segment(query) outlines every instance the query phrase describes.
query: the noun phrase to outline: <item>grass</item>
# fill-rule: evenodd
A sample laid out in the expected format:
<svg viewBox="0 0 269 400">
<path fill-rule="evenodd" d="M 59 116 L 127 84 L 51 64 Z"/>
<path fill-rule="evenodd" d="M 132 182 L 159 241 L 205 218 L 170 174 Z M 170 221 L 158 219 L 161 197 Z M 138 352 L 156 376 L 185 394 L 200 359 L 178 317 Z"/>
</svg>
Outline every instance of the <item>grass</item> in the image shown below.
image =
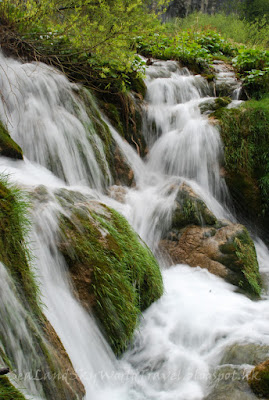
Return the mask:
<svg viewBox="0 0 269 400">
<path fill-rule="evenodd" d="M 245 278 L 245 282 L 241 284 L 242 288 L 256 295 L 260 295 L 261 291 L 261 279 L 259 273 L 259 268 L 257 260 L 257 256 L 254 244 L 252 240 L 249 235 L 248 230 L 244 229 L 239 237 L 235 238 L 234 242 L 236 250 L 236 255 L 238 259 L 237 264 L 242 272 Z"/>
<path fill-rule="evenodd" d="M 39 301 L 39 291 L 32 271 L 30 267 L 32 256 L 29 248 L 28 235 L 30 223 L 27 217 L 29 205 L 26 195 L 14 185 L 9 183 L 7 177 L 2 175 L 0 178 L 0 261 L 3 262 L 10 272 L 13 278 L 22 299 L 24 299 L 25 305 L 29 304 L 36 314 L 40 316 Z"/>
<path fill-rule="evenodd" d="M 269 48 L 268 25 L 264 19 L 259 22 L 250 22 L 237 16 L 239 15 L 233 14 L 217 13 L 212 15 L 200 13 L 193 13 L 182 19 L 176 19 L 170 23 L 171 25 L 171 29 L 190 30 L 196 32 L 210 30 L 214 30 L 220 33 L 226 40 L 230 40 L 234 42 L 252 47 L 256 46 L 265 48 Z"/>
<path fill-rule="evenodd" d="M 7 377 L 2 376 L 1 378 L 0 376 L 0 399 L 3 400 L 26 400 L 24 396 L 12 385 Z"/>
</svg>

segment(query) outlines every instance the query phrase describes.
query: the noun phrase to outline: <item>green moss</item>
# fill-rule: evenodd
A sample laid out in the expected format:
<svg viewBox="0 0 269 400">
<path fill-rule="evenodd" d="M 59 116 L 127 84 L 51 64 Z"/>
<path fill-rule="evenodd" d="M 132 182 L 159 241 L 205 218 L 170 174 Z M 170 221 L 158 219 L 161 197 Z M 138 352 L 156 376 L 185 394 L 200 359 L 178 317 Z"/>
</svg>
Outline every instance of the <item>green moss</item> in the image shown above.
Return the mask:
<svg viewBox="0 0 269 400">
<path fill-rule="evenodd" d="M 3 400 L 26 400 L 22 393 L 21 393 L 12 385 L 7 377 L 3 376 L 1 377 L 0 378 L 0 399 Z"/>
<path fill-rule="evenodd" d="M 265 362 L 256 366 L 249 376 L 248 381 L 249 384 L 254 393 L 258 395 L 260 397 L 269 398 L 269 361 L 265 361 Z"/>
<path fill-rule="evenodd" d="M 10 136 L 7 130 L 4 126 L 2 122 L 0 120 L 0 155 L 17 159 L 23 159 L 23 156 L 22 151 L 18 144 L 14 142 L 12 138 Z"/>
<path fill-rule="evenodd" d="M 220 109 L 214 114 L 220 121 L 221 136 L 224 144 L 225 156 L 226 181 L 239 208 L 246 216 L 249 215 L 255 220 L 259 219 L 261 224 L 266 228 L 269 221 L 269 99 L 268 97 L 258 101 L 253 100 L 245 102 L 242 106 L 237 109 Z"/>
<path fill-rule="evenodd" d="M 120 354 L 127 346 L 131 340 L 138 321 L 139 314 L 163 294 L 163 287 L 161 275 L 157 262 L 148 248 L 143 244 L 124 218 L 114 210 L 99 205 L 98 210 L 94 211 L 90 209 L 74 209 L 70 218 L 62 215 L 60 225 L 62 234 L 67 240 L 66 246 L 60 246 L 74 275 L 76 276 L 76 269 L 83 267 L 83 271 L 90 271 L 91 282 L 89 283 L 88 290 L 93 297 L 93 305 L 95 313 L 101 324 L 112 347 L 116 354 Z"/>
<path fill-rule="evenodd" d="M 143 79 L 135 74 L 131 77 L 131 85 L 130 89 L 139 94 L 144 98 L 146 94 L 146 89 L 147 91 L 146 85 Z"/>
<path fill-rule="evenodd" d="M 261 280 L 255 247 L 253 242 L 246 228 L 242 226 L 242 230 L 239 232 L 228 241 L 224 244 L 219 247 L 220 251 L 225 256 L 221 256 L 218 261 L 222 262 L 226 266 L 231 270 L 235 272 L 241 276 L 239 283 L 239 286 L 247 292 L 254 295 L 260 295 L 261 291 Z"/>
<path fill-rule="evenodd" d="M 259 272 L 259 268 L 257 258 L 257 256 L 254 244 L 249 235 L 248 230 L 244 229 L 239 237 L 235 238 L 234 242 L 235 244 L 237 260 L 237 264 L 243 273 L 245 278 L 241 285 L 242 288 L 256 295 L 260 295 L 261 291 L 261 280 Z"/>
<path fill-rule="evenodd" d="M 29 226 L 29 222 L 27 218 L 27 210 L 29 206 L 25 195 L 13 185 L 9 184 L 6 178 L 0 175 L 0 261 L 4 263 L 9 270 L 14 280 L 21 297 L 25 299 L 36 313 L 40 314 L 38 303 L 38 289 L 32 272 L 30 268 L 31 254 L 28 247 L 27 236 Z"/>
<path fill-rule="evenodd" d="M 194 197 L 189 191 L 185 192 L 184 189 L 179 191 L 176 200 L 176 208 L 173 214 L 172 223 L 172 228 L 180 229 L 189 225 L 196 225 L 200 226 L 207 225 L 211 226 L 216 224 L 217 220 L 214 215 L 210 211 L 202 200 L 197 197 Z"/>
<path fill-rule="evenodd" d="M 226 107 L 230 104 L 232 100 L 228 97 L 219 97 L 213 100 L 211 99 L 207 101 L 201 103 L 199 106 L 201 113 L 209 112 L 213 112 L 218 110 L 224 107 Z"/>
</svg>

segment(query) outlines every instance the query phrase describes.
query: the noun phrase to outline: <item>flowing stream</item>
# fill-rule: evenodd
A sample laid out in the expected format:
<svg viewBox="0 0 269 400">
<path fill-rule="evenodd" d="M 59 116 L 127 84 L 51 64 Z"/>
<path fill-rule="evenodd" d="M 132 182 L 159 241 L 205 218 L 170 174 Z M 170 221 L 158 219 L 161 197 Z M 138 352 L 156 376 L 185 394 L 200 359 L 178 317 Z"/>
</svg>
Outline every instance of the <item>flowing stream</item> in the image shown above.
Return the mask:
<svg viewBox="0 0 269 400">
<path fill-rule="evenodd" d="M 44 312 L 59 336 L 86 389 L 86 400 L 203 400 L 209 394 L 213 375 L 230 345 L 251 343 L 269 346 L 269 300 L 265 289 L 261 301 L 254 301 L 236 291 L 235 287 L 204 270 L 183 265 L 169 266 L 169 260 L 159 259 L 163 272 L 165 295 L 145 312 L 133 345 L 120 360 L 116 359 L 101 334 L 94 320 L 73 296 L 65 262 L 56 246 L 57 214 L 64 211 L 56 200 L 58 190 L 62 188 L 73 190 L 112 206 L 124 215 L 158 257 L 158 242 L 165 227 L 169 226 L 178 183 L 186 181 L 206 203 L 218 218 L 234 219 L 229 209 L 229 196 L 224 180 L 220 174 L 220 163 L 223 157 L 222 145 L 218 130 L 205 115 L 201 115 L 199 105 L 214 96 L 205 79 L 200 76 L 194 76 L 185 68 L 180 69 L 175 62 L 155 62 L 147 70 L 146 83 L 148 88 L 144 106 L 144 133 L 149 149 L 147 159 L 143 161 L 110 125 L 112 135 L 135 174 L 136 188 L 126 188 L 125 202 L 121 203 L 105 195 L 105 189 L 113 183 L 101 142 L 78 94 L 80 89 L 53 69 L 41 64 L 22 64 L 1 55 L 0 98 L 0 118 L 8 127 L 12 137 L 22 147 L 25 157 L 24 161 L 15 161 L 0 156 L 0 172 L 9 175 L 11 179 L 35 194 L 34 201 L 32 242 L 36 258 L 36 266 L 44 303 Z M 269 274 L 269 252 L 258 238 L 256 244 L 260 267 L 266 286 Z M 6 290 L 13 290 L 3 265 L 0 265 L 1 287 L 6 284 Z M 23 333 L 23 312 L 15 300 L 13 306 L 17 311 L 16 318 L 21 321 Z M 28 383 L 27 389 L 32 398 L 38 399 L 37 388 Z M 38 185 L 46 186 L 46 201 L 38 196 Z M 21 363 L 21 349 L 18 349 L 17 364 Z M 252 399 L 243 395 L 239 400 Z"/>
</svg>

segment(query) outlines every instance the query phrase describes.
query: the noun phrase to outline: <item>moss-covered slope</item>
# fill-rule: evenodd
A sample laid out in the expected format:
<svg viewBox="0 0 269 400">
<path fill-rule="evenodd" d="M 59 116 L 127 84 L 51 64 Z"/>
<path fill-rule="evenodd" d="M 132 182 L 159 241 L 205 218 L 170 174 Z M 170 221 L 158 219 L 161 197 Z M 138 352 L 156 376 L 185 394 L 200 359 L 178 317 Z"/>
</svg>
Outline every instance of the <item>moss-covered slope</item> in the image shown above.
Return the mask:
<svg viewBox="0 0 269 400">
<path fill-rule="evenodd" d="M 225 154 L 225 159 L 226 181 L 233 197 L 238 211 L 246 217 L 250 217 L 254 222 L 258 222 L 267 230 L 269 219 L 269 123 L 269 97 L 259 101 L 247 101 L 237 109 L 222 109 L 216 112 L 216 116 L 220 122 L 221 136 L 224 144 Z"/>
<path fill-rule="evenodd" d="M 68 216 L 62 215 L 60 220 L 61 236 L 59 247 L 65 257 L 70 268 L 70 272 L 79 297 L 85 307 L 92 307 L 105 332 L 109 342 L 116 354 L 122 353 L 132 338 L 140 313 L 161 296 L 163 292 L 162 278 L 158 265 L 151 252 L 132 229 L 125 219 L 115 211 L 95 201 L 91 201 L 83 204 L 79 203 L 71 206 L 71 212 Z M 70 201 L 66 204 L 70 209 Z"/>
</svg>

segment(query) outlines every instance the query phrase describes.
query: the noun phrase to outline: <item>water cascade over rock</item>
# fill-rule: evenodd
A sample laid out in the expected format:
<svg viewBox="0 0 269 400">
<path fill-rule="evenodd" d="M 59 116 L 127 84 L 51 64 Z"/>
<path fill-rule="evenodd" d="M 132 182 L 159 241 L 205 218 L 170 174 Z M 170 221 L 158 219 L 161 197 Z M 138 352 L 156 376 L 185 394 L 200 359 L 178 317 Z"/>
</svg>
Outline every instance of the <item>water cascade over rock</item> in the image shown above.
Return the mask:
<svg viewBox="0 0 269 400">
<path fill-rule="evenodd" d="M 230 209 L 230 198 L 221 172 L 223 150 L 218 128 L 200 109 L 201 104 L 215 98 L 205 78 L 193 75 L 185 68 L 180 68 L 176 62 L 155 61 L 147 69 L 144 109 L 143 133 L 149 152 L 143 161 L 136 152 L 103 117 L 91 96 L 56 71 L 42 64 L 23 64 L 1 56 L 0 63 L 8 79 L 0 78 L 1 99 L 0 116 L 11 137 L 22 149 L 24 159 L 5 157 L 13 154 L 0 153 L 0 170 L 30 195 L 32 221 L 31 241 L 34 257 L 32 264 L 42 294 L 43 312 L 54 329 L 85 389 L 85 400 L 103 400 L 108 398 L 118 400 L 184 400 L 221 399 L 227 389 L 231 399 L 256 399 L 245 379 L 255 363 L 253 352 L 269 347 L 268 308 L 269 254 L 264 244 L 257 239 L 256 250 L 247 230 L 237 222 Z M 4 328 L 0 331 L 0 355 L 11 350 L 16 340 L 18 360 L 14 357 L 12 368 L 18 370 L 25 349 L 19 336 L 31 347 L 26 328 L 20 329 L 26 319 L 23 309 L 18 305 L 16 317 L 20 322 L 18 336 L 7 313 L 2 318 L 11 325 L 11 345 L 1 339 Z M 110 153 L 114 149 L 127 166 L 127 175 L 132 171 L 131 187 L 119 187 Z M 52 395 L 43 392 L 38 381 L 34 386 L 28 385 L 25 391 L 30 398 L 50 400 Z M 11 279 L 1 264 L 1 288 L 9 291 L 9 298 L 16 296 Z M 230 354 L 235 345 L 252 347 L 243 360 Z M 213 262 L 221 272 L 217 273 L 237 287 L 208 272 Z M 120 358 L 116 358 L 110 346 L 117 352 L 120 336 L 123 340 L 118 352 L 128 349 Z M 163 268 L 164 293 L 162 297 L 162 277 L 150 248 Z M 247 297 L 242 290 L 262 295 L 259 300 Z M 227 380 L 221 378 L 224 367 L 231 374 Z M 241 385 L 236 385 L 231 377 L 236 371 Z M 57 399 L 69 398 L 63 391 Z M 83 390 L 80 386 L 79 398 L 83 398 Z M 185 250 L 186 257 L 177 256 Z"/>
</svg>

